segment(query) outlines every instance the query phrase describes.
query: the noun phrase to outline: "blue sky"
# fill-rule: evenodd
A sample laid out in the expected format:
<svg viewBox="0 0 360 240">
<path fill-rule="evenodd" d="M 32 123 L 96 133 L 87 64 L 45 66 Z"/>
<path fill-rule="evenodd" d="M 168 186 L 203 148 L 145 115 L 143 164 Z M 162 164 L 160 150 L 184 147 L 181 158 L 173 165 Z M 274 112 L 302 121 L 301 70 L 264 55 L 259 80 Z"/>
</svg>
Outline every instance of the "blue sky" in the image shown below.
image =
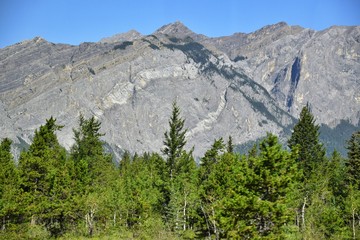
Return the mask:
<svg viewBox="0 0 360 240">
<path fill-rule="evenodd" d="M 322 30 L 333 25 L 360 25 L 360 0 L 262 0 L 250 0 L 246 1 L 240 0 L 182 0 L 178 1 L 162 0 L 151 1 L 125 0 L 112 1 L 108 0 L 88 0 L 84 1 L 68 0 L 0 0 L 0 48 L 37 36 L 40 36 L 51 42 L 60 43 L 78 44 L 85 41 L 94 42 L 105 37 L 135 29 L 143 34 L 149 34 L 166 24 L 177 21 L 181 21 L 192 30 L 212 37 L 230 35 L 236 32 L 252 32 L 266 25 L 284 21 L 291 25 L 298 25 L 317 30 Z"/>
</svg>

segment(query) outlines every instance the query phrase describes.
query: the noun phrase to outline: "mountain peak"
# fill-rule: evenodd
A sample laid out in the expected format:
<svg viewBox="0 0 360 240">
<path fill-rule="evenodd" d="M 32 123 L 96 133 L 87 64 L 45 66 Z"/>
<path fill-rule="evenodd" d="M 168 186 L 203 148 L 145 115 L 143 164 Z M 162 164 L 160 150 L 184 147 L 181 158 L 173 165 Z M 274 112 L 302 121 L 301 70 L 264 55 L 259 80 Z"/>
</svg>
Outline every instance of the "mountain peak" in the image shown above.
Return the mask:
<svg viewBox="0 0 360 240">
<path fill-rule="evenodd" d="M 281 21 L 283 22 L 274 23 L 276 24 L 267 25 L 256 31 L 256 32 L 260 32 L 264 31 L 269 32 L 275 31 L 285 27 L 286 27 L 290 26 L 285 22 Z"/>
<path fill-rule="evenodd" d="M 181 22 L 180 21 L 176 21 L 176 22 L 165 25 L 155 31 L 155 33 L 159 34 L 165 34 L 177 37 L 180 36 L 187 36 L 192 35 L 195 33 L 192 31 Z"/>
<path fill-rule="evenodd" d="M 126 41 L 131 41 L 142 37 L 142 34 L 135 30 L 130 30 L 130 31 L 123 33 L 117 34 L 110 37 L 102 38 L 100 41 L 100 42 L 105 43 L 110 43 Z"/>
<path fill-rule="evenodd" d="M 181 22 L 180 21 L 176 21 L 176 22 L 165 25 L 160 28 L 154 32 L 155 35 L 160 34 L 167 35 L 171 37 L 174 37 L 182 39 L 189 37 L 196 41 L 200 41 L 208 38 L 205 35 L 199 34 L 196 33 L 191 30 Z"/>
</svg>

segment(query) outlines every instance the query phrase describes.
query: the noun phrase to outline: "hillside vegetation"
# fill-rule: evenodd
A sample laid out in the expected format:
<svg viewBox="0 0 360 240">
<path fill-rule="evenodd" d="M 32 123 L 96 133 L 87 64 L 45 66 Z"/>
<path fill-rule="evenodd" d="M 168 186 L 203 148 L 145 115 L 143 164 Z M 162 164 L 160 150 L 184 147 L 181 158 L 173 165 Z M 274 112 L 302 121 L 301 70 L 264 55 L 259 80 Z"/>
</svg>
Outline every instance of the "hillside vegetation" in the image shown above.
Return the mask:
<svg viewBox="0 0 360 240">
<path fill-rule="evenodd" d="M 360 239 L 360 131 L 354 132 L 347 143 L 348 157 L 344 159 L 335 151 L 327 158 L 325 149 L 319 139 L 319 128 L 308 105 L 303 108 L 286 147 L 282 146 L 276 135 L 269 133 L 259 144 L 255 144 L 249 152 L 235 152 L 231 133 L 224 133 L 224 138 L 215 139 L 212 145 L 197 163 L 191 151 L 186 150 L 186 130 L 179 106 L 174 101 L 168 127 L 163 139 L 164 147 L 157 152 L 137 154 L 124 153 L 120 162 L 115 164 L 112 156 L 104 150 L 100 121 L 93 117 L 87 118 L 81 115 L 78 126 L 73 132 L 74 144 L 68 152 L 59 144 L 56 133 L 63 128 L 52 117 L 36 131 L 30 147 L 22 152 L 16 164 L 11 153 L 11 142 L 7 137 L 2 140 L 0 150 L 0 239 L 88 239 L 294 239 Z"/>
</svg>

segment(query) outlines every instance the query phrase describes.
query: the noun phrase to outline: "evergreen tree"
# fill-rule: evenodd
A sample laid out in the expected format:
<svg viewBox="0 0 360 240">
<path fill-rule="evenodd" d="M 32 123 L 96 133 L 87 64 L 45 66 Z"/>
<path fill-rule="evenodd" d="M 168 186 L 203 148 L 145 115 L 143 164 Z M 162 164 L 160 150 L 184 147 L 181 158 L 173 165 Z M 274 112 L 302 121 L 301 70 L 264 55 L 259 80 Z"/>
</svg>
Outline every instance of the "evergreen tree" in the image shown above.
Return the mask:
<svg viewBox="0 0 360 240">
<path fill-rule="evenodd" d="M 220 138 L 216 140 L 215 139 L 213 144 L 210 149 L 206 151 L 204 156 L 201 160 L 200 165 L 200 180 L 202 181 L 206 180 L 208 176 L 211 172 L 214 165 L 218 160 L 219 156 L 223 154 L 225 150 L 225 146 L 224 142 L 222 138 Z"/>
<path fill-rule="evenodd" d="M 301 195 L 298 202 L 298 220 L 301 234 L 304 239 L 312 238 L 321 239 L 347 239 L 345 216 L 343 211 L 345 207 L 344 203 L 347 193 L 347 189 L 345 183 L 345 165 L 343 160 L 337 151 L 334 151 L 331 157 L 313 169 L 305 181 L 300 184 Z"/>
<path fill-rule="evenodd" d="M 169 121 L 169 127 L 170 127 L 169 131 L 166 131 L 164 135 L 165 138 L 164 143 L 165 147 L 162 151 L 167 157 L 167 164 L 168 166 L 170 179 L 174 178 L 174 173 L 176 172 L 177 160 L 179 158 L 186 143 L 185 136 L 187 130 L 183 129 L 185 120 L 180 117 L 180 110 L 176 102 L 173 102 L 172 109 L 172 114 Z"/>
<path fill-rule="evenodd" d="M 256 176 L 252 183 L 256 193 L 259 197 L 260 201 L 257 201 L 258 207 L 258 211 L 255 223 L 261 236 L 281 236 L 282 232 L 282 227 L 290 220 L 293 213 L 289 208 L 290 199 L 289 194 L 293 192 L 301 174 L 298 170 L 295 160 L 297 156 L 284 150 L 282 150 L 277 137 L 269 133 L 266 138 L 259 145 L 260 153 L 258 160 L 252 167 Z"/>
<path fill-rule="evenodd" d="M 227 152 L 229 153 L 233 153 L 234 150 L 234 146 L 232 141 L 232 137 L 230 136 L 229 136 L 227 144 Z"/>
<path fill-rule="evenodd" d="M 327 174 L 329 177 L 329 187 L 331 190 L 334 197 L 335 198 L 338 205 L 343 202 L 343 201 L 346 196 L 346 167 L 345 160 L 340 154 L 337 150 L 334 150 L 329 160 L 326 165 L 327 165 Z"/>
<path fill-rule="evenodd" d="M 71 151 L 72 158 L 76 161 L 78 161 L 81 159 L 94 157 L 98 156 L 102 156 L 104 154 L 103 149 L 103 144 L 100 138 L 105 134 L 100 133 L 101 123 L 100 121 L 96 120 L 94 116 L 86 120 L 82 114 L 81 114 L 79 118 L 79 129 L 73 129 L 75 143 L 72 148 Z"/>
<path fill-rule="evenodd" d="M 223 153 L 217 157 L 217 161 L 214 165 L 209 175 L 203 182 L 201 186 L 201 197 L 202 203 L 201 207 L 205 224 L 205 228 L 203 234 L 208 237 L 217 239 L 250 238 L 252 230 L 250 230 L 250 219 L 246 219 L 249 215 L 252 200 L 252 196 L 246 187 L 249 183 L 249 171 L 244 161 L 237 155 L 229 153 Z"/>
<path fill-rule="evenodd" d="M 324 160 L 325 155 L 325 151 L 323 145 L 319 141 L 319 125 L 316 125 L 315 120 L 310 108 L 309 103 L 301 110 L 299 121 L 295 126 L 292 134 L 289 140 L 288 145 L 291 150 L 298 145 L 299 155 L 297 161 L 299 162 L 300 166 L 304 171 L 305 177 L 308 177 L 311 173 L 313 169 L 322 164 Z"/>
<path fill-rule="evenodd" d="M 89 235 L 92 236 L 96 228 L 95 225 L 97 219 L 105 212 L 103 196 L 107 194 L 107 189 L 103 186 L 108 186 L 114 178 L 115 171 L 115 167 L 112 161 L 111 155 L 105 153 L 101 139 L 100 139 L 104 134 L 100 133 L 101 125 L 100 121 L 96 120 L 94 116 L 86 120 L 83 115 L 80 115 L 79 120 L 79 128 L 73 130 L 75 142 L 71 149 L 71 153 L 70 157 L 74 164 L 76 188 L 77 190 L 78 200 L 74 206 L 81 215 L 84 214 L 85 223 Z"/>
<path fill-rule="evenodd" d="M 351 230 L 351 238 L 355 240 L 355 239 L 359 239 L 360 233 L 360 190 L 356 188 L 352 185 L 351 184 L 348 188 L 348 194 L 345 203 L 345 208 L 346 218 L 348 218 L 348 225 Z M 350 240 L 350 237 L 346 238 Z"/>
<path fill-rule="evenodd" d="M 62 151 L 62 148 L 59 143 L 56 136 L 55 131 L 59 131 L 64 127 L 56 124 L 56 120 L 52 117 L 49 117 L 51 118 L 46 120 L 46 124 L 42 126 L 40 126 L 39 130 L 35 129 L 35 135 L 32 143 L 29 148 L 29 151 L 28 151 L 31 156 L 38 157 L 43 157 L 46 153 L 46 151 L 51 150 L 58 151 Z"/>
<path fill-rule="evenodd" d="M 11 224 L 15 222 L 17 216 L 16 205 L 16 198 L 19 193 L 18 190 L 18 174 L 13 157 L 11 153 L 11 146 L 12 142 L 9 138 L 5 138 L 1 141 L 0 148 L 0 230 L 6 230 Z"/>
<path fill-rule="evenodd" d="M 194 159 L 192 156 L 192 152 L 188 153 L 184 152 L 179 159 L 178 166 L 178 174 L 174 177 L 173 182 L 170 186 L 170 199 L 168 207 L 169 222 L 170 227 L 176 232 L 184 237 L 195 236 L 195 225 L 197 221 L 198 216 L 196 211 L 198 208 L 198 180 L 196 164 Z"/>
<path fill-rule="evenodd" d="M 347 143 L 348 154 L 348 160 L 346 164 L 347 166 L 347 174 L 349 182 L 354 186 L 357 186 L 360 191 L 360 131 L 358 131 L 353 133 L 351 137 Z"/>
<path fill-rule="evenodd" d="M 44 224 L 51 235 L 57 235 L 62 233 L 65 229 L 65 214 L 69 209 L 71 196 L 68 188 L 69 180 L 67 177 L 66 160 L 66 151 L 59 143 L 55 131 L 59 130 L 63 127 L 56 124 L 56 119 L 52 118 L 46 120 L 46 124 L 35 131 L 33 142 L 30 146 L 28 151 L 21 154 L 19 161 L 19 166 L 21 182 L 20 186 L 21 190 L 21 201 L 19 207 L 23 210 L 22 214 L 30 221 L 30 225 L 34 226 L 38 224 Z"/>
</svg>

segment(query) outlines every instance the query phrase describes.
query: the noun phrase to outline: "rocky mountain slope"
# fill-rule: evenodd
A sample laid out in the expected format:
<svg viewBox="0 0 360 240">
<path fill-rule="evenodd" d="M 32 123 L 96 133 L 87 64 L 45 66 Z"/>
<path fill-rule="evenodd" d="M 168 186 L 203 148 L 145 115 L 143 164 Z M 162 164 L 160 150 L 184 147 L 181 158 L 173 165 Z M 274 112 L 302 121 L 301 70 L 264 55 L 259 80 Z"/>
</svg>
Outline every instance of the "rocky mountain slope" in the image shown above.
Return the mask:
<svg viewBox="0 0 360 240">
<path fill-rule="evenodd" d="M 61 143 L 68 148 L 73 144 L 72 128 L 76 127 L 80 111 L 86 116 L 94 115 L 101 120 L 104 139 L 116 154 L 126 149 L 132 152 L 157 151 L 162 147 L 163 133 L 167 130 L 172 101 L 176 100 L 182 111 L 182 115 L 186 120 L 188 147 L 196 146 L 194 153 L 198 158 L 209 147 L 215 138 L 231 136 L 236 144 L 243 144 L 249 141 L 254 141 L 270 132 L 281 135 L 284 142 L 303 105 L 310 101 L 319 123 L 323 123 L 330 139 L 329 144 L 345 139 L 354 127 L 359 126 L 360 110 L 360 27 L 332 27 L 320 32 L 280 23 L 265 27 L 253 33 L 247 34 L 238 33 L 227 37 L 211 38 L 195 33 L 179 22 L 162 27 L 151 35 L 143 36 L 135 31 L 106 38 L 96 43 L 83 43 L 78 46 L 51 43 L 39 37 L 0 49 L 0 137 L 9 137 L 19 144 L 29 143 L 35 129 L 52 115 L 65 127 L 58 134 Z M 331 131 L 341 129 L 340 135 Z"/>
</svg>

